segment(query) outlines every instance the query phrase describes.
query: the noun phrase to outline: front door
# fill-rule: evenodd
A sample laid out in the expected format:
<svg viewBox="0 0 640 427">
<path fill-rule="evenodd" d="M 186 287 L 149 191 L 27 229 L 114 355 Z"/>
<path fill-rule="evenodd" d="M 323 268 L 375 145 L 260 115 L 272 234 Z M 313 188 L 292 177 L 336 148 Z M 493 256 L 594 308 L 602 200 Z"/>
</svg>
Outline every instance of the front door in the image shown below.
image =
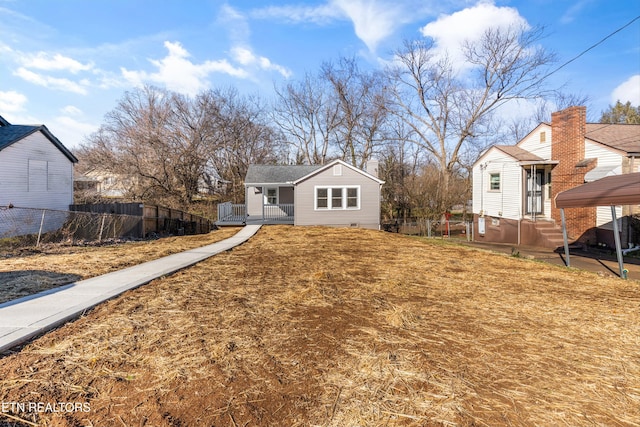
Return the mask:
<svg viewBox="0 0 640 427">
<path fill-rule="evenodd" d="M 526 214 L 539 214 L 543 213 L 543 196 L 544 174 L 544 170 L 536 170 L 527 170 L 526 187 Z"/>
</svg>

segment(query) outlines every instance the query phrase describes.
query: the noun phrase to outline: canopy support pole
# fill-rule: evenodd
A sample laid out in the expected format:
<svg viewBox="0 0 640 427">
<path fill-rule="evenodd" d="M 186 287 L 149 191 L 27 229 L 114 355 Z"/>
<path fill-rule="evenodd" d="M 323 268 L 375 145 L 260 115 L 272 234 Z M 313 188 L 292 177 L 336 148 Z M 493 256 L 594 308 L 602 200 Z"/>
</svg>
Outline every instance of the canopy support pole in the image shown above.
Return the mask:
<svg viewBox="0 0 640 427">
<path fill-rule="evenodd" d="M 565 260 L 566 267 L 570 267 L 570 258 L 568 242 L 566 223 L 565 216 L 564 208 L 561 208 L 560 210 L 562 227 L 563 239 L 564 244 Z"/>
<path fill-rule="evenodd" d="M 619 233 L 616 212 L 615 206 L 612 204 L 611 209 L 613 222 L 614 236 L 615 243 L 618 263 L 619 267 L 620 277 L 623 279 L 627 279 L 627 273 L 624 267 L 623 258 Z"/>
</svg>

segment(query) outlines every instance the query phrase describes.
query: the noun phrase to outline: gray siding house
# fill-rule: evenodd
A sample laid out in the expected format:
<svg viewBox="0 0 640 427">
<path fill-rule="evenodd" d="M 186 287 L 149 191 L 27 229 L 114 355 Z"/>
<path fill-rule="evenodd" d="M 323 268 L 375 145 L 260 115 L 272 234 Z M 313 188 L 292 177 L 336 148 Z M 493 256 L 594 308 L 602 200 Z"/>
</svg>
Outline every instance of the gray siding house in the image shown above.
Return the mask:
<svg viewBox="0 0 640 427">
<path fill-rule="evenodd" d="M 0 116 L 0 206 L 4 226 L 0 223 L 0 236 L 26 234 L 38 231 L 41 220 L 41 212 L 37 213 L 37 219 L 25 218 L 26 210 L 21 210 L 21 217 L 11 221 L 12 210 L 8 207 L 47 209 L 69 211 L 69 205 L 73 203 L 73 165 L 79 160 L 43 125 L 13 125 Z M 45 223 L 44 228 L 48 231 L 55 229 L 62 224 Z M 7 224 L 13 224 L 11 230 L 3 229 L 8 227 Z"/>
<path fill-rule="evenodd" d="M 356 227 L 380 229 L 380 207 L 381 187 L 384 182 L 377 177 L 378 161 L 369 161 L 366 172 L 340 160 L 336 160 L 324 165 L 298 165 L 284 166 L 250 165 L 245 180 L 245 205 L 234 205 L 225 202 L 218 207 L 218 225 L 259 222 L 264 223 L 281 223 L 299 225 L 322 225 L 342 227 Z"/>
</svg>

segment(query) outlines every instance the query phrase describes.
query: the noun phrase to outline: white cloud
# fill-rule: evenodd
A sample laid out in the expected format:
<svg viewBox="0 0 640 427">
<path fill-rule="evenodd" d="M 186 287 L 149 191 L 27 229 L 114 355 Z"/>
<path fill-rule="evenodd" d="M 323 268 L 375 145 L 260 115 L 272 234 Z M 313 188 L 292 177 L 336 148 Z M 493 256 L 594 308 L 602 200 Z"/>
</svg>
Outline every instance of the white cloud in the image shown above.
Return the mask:
<svg viewBox="0 0 640 427">
<path fill-rule="evenodd" d="M 218 18 L 218 22 L 228 28 L 231 41 L 232 41 L 231 55 L 234 61 L 245 67 L 269 71 L 276 71 L 287 79 L 293 74 L 286 67 L 273 63 L 269 58 L 255 54 L 249 44 L 249 40 L 251 32 L 246 17 L 239 12 L 228 5 L 224 5 L 221 9 Z"/>
<path fill-rule="evenodd" d="M 82 114 L 82 111 L 78 108 L 72 105 L 64 106 L 61 110 L 61 112 L 67 115 L 74 116 L 78 116 Z"/>
<path fill-rule="evenodd" d="M 250 16 L 260 19 L 283 19 L 292 23 L 300 23 L 309 22 L 321 25 L 326 24 L 335 20 L 344 18 L 344 13 L 333 5 L 329 4 L 317 6 L 271 6 L 253 10 Z"/>
<path fill-rule="evenodd" d="M 474 6 L 448 15 L 442 15 L 435 21 L 428 24 L 421 29 L 422 34 L 433 39 L 436 47 L 442 54 L 447 53 L 451 61 L 458 66 L 463 66 L 464 60 L 461 47 L 465 41 L 471 42 L 479 41 L 484 32 L 490 28 L 506 29 L 510 27 L 521 27 L 528 28 L 527 22 L 519 13 L 517 9 L 509 7 L 498 7 L 489 1 L 481 1 Z"/>
<path fill-rule="evenodd" d="M 19 77 L 28 82 L 34 84 L 55 90 L 59 90 L 86 95 L 87 93 L 86 87 L 90 83 L 86 80 L 82 80 L 78 83 L 65 78 L 60 78 L 48 76 L 36 73 L 20 66 L 14 73 L 15 76 Z"/>
<path fill-rule="evenodd" d="M 217 19 L 218 24 L 225 27 L 229 30 L 231 40 L 235 43 L 240 42 L 246 42 L 250 35 L 250 28 L 245 16 L 238 11 L 227 4 L 224 4 L 220 9 Z"/>
<path fill-rule="evenodd" d="M 594 1 L 592 0 L 580 0 L 575 3 L 571 5 L 571 6 L 563 15 L 560 20 L 561 23 L 566 24 L 573 22 L 578 14 L 588 5 Z"/>
<path fill-rule="evenodd" d="M 99 129 L 98 125 L 82 122 L 67 116 L 57 116 L 49 123 L 47 123 L 47 128 L 68 148 L 73 148 L 80 145 L 85 137 L 95 132 Z"/>
<path fill-rule="evenodd" d="M 282 75 L 283 77 L 288 78 L 292 75 L 291 71 L 285 67 L 271 62 L 268 58 L 261 56 L 257 56 L 248 48 L 238 46 L 231 49 L 231 53 L 234 59 L 243 66 L 252 67 L 257 67 L 263 70 L 271 71 L 275 71 Z"/>
<path fill-rule="evenodd" d="M 333 0 L 332 3 L 339 9 L 352 21 L 357 37 L 365 43 L 370 51 L 374 52 L 381 41 L 393 34 L 398 27 L 410 21 L 415 18 L 414 11 L 408 10 L 403 3 L 396 0 L 392 1 L 345 0 Z"/>
<path fill-rule="evenodd" d="M 614 89 L 611 95 L 611 104 L 615 104 L 618 100 L 623 103 L 630 102 L 635 106 L 640 106 L 640 74 L 632 76 Z"/>
<path fill-rule="evenodd" d="M 5 113 L 14 113 L 21 112 L 25 110 L 25 106 L 28 100 L 25 95 L 15 91 L 0 91 L 0 112 Z"/>
<path fill-rule="evenodd" d="M 268 7 L 252 11 L 251 15 L 256 18 L 265 19 L 283 19 L 292 23 L 304 23 L 308 22 L 320 25 L 325 25 L 338 20 L 348 20 L 352 22 L 356 36 L 364 43 L 371 52 L 375 51 L 380 42 L 391 35 L 402 25 L 414 21 L 424 15 L 428 9 L 425 1 L 373 0 L 329 0 L 328 3 L 314 7 L 310 6 L 290 6 Z"/>
<path fill-rule="evenodd" d="M 25 68 L 32 68 L 49 71 L 67 71 L 76 74 L 82 71 L 88 71 L 94 68 L 92 63 L 84 64 L 78 61 L 60 54 L 51 55 L 51 54 L 44 52 L 39 52 L 36 54 L 32 54 L 22 58 L 20 61 Z"/>
<path fill-rule="evenodd" d="M 133 85 L 138 85 L 148 82 L 156 83 L 164 85 L 170 90 L 190 95 L 194 95 L 209 87 L 208 77 L 210 73 L 218 72 L 241 78 L 247 78 L 248 74 L 245 70 L 232 66 L 227 60 L 207 61 L 200 64 L 195 64 L 189 60 L 190 54 L 179 42 L 174 43 L 166 41 L 164 45 L 168 51 L 168 55 L 161 60 L 149 60 L 158 70 L 152 74 L 145 71 L 133 71 L 121 68 L 122 76 Z"/>
</svg>

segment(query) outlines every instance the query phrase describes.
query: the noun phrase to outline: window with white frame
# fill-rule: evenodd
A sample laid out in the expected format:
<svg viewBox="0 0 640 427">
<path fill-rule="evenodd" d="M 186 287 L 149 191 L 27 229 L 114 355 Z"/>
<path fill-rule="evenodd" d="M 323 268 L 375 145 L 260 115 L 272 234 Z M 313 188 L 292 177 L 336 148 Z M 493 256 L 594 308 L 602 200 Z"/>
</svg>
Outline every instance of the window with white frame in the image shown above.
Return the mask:
<svg viewBox="0 0 640 427">
<path fill-rule="evenodd" d="M 335 210 L 356 209 L 360 209 L 360 186 L 326 186 L 328 187 L 317 186 L 315 189 L 315 208 L 318 210 Z"/>
<path fill-rule="evenodd" d="M 501 178 L 500 173 L 491 173 L 490 176 L 490 183 L 489 190 L 494 191 L 500 191 L 501 187 Z"/>
<path fill-rule="evenodd" d="M 266 203 L 270 205 L 277 205 L 278 203 L 278 188 L 267 188 L 266 191 Z"/>
</svg>

